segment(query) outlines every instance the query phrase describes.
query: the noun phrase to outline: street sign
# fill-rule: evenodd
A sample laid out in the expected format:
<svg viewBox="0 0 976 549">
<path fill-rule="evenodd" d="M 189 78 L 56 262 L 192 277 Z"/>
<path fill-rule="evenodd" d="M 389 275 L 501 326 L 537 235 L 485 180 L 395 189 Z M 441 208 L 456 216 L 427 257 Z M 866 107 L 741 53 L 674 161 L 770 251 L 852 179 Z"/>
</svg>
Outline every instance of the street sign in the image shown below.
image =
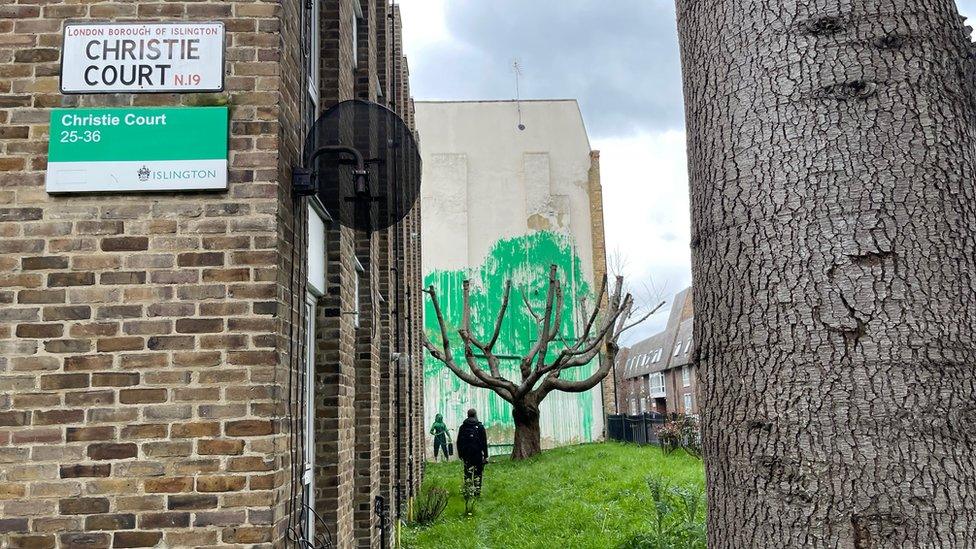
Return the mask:
<svg viewBox="0 0 976 549">
<path fill-rule="evenodd" d="M 222 190 L 227 188 L 228 107 L 194 107 L 174 108 L 155 108 L 53 109 L 51 115 L 49 153 L 46 186 L 48 193 L 61 193 L 137 191 L 150 192 L 184 190 Z"/>
<path fill-rule="evenodd" d="M 107 23 L 103 24 L 67 23 L 64 29 L 61 71 L 61 89 L 63 93 L 100 93 L 209 92 L 222 91 L 224 75 L 224 25 L 220 22 L 208 23 Z"/>
</svg>

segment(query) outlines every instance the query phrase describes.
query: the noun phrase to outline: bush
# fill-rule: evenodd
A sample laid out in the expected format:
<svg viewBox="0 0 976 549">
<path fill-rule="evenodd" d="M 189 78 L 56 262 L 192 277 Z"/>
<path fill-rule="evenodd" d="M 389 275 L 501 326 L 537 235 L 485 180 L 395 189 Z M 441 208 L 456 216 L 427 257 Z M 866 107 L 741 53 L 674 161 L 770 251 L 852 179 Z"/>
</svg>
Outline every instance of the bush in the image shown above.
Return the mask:
<svg viewBox="0 0 976 549">
<path fill-rule="evenodd" d="M 650 530 L 636 535 L 621 544 L 618 549 L 706 549 L 706 533 L 704 523 L 704 496 L 702 492 L 687 488 L 673 487 L 662 477 L 647 477 L 647 483 L 651 497 L 651 505 Z"/>
<path fill-rule="evenodd" d="M 679 448 L 683 448 L 687 452 L 696 457 L 701 457 L 701 436 L 699 422 L 695 417 L 685 415 L 676 417 L 664 423 L 658 430 L 658 438 L 665 453 L 670 453 Z"/>
<path fill-rule="evenodd" d="M 413 507 L 413 516 L 411 522 L 414 525 L 422 526 L 432 524 L 443 512 L 447 505 L 449 497 L 447 490 L 439 487 L 430 487 L 419 495 Z"/>
</svg>

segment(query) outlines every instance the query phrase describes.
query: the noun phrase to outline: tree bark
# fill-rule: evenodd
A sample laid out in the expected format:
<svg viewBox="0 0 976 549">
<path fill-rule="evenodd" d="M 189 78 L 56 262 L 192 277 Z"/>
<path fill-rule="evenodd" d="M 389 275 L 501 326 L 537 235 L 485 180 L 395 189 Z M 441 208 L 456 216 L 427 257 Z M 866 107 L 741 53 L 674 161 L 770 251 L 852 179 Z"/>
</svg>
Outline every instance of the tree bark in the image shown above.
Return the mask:
<svg viewBox="0 0 976 549">
<path fill-rule="evenodd" d="M 970 42 L 952 0 L 802 1 L 676 0 L 686 99 L 691 197 L 696 347 L 708 496 L 709 547 L 928 548 L 976 546 L 976 196 Z"/>
<path fill-rule="evenodd" d="M 540 415 L 538 406 L 530 403 L 522 404 L 515 404 L 512 413 L 515 428 L 513 452 L 511 458 L 515 460 L 522 460 L 537 455 L 541 453 L 541 442 Z"/>
</svg>

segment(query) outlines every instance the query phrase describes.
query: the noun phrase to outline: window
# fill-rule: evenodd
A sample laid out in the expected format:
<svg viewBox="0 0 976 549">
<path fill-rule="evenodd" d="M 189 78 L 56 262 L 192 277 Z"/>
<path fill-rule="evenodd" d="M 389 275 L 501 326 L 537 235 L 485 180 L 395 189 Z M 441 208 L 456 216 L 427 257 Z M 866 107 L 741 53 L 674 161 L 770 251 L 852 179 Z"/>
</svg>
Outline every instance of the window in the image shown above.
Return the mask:
<svg viewBox="0 0 976 549">
<path fill-rule="evenodd" d="M 691 380 L 691 376 L 690 367 L 684 366 L 682 369 L 682 378 L 683 386 L 686 387 L 690 386 Z"/>
<path fill-rule="evenodd" d="M 318 116 L 320 93 L 320 83 L 321 39 L 319 23 L 321 19 L 321 0 L 314 0 L 307 4 L 303 13 L 303 28 L 304 32 L 303 53 L 304 71 L 307 77 L 306 86 L 307 93 L 305 118 L 309 128 Z"/>
<path fill-rule="evenodd" d="M 360 20 L 364 18 L 364 14 L 359 0 L 351 0 L 354 8 L 351 20 L 352 61 L 352 70 L 355 72 L 359 67 L 358 49 L 359 45 L 358 26 Z"/>
<path fill-rule="evenodd" d="M 678 356 L 681 350 L 682 343 L 680 342 L 678 342 L 676 346 L 674 351 L 673 356 Z"/>
<path fill-rule="evenodd" d="M 653 362 L 656 363 L 661 359 L 663 353 L 663 349 L 659 348 L 660 349 L 657 349 L 655 354 L 654 357 Z"/>
<path fill-rule="evenodd" d="M 686 393 L 684 396 L 684 413 L 689 415 L 692 411 L 693 401 L 692 394 Z"/>
<path fill-rule="evenodd" d="M 315 436 L 315 328 L 316 296 L 310 292 L 306 297 L 304 312 L 306 335 L 306 350 L 304 358 L 304 431 L 303 435 L 304 453 L 303 457 L 304 465 L 302 481 L 303 488 L 303 500 L 308 509 L 315 509 L 314 486 Z M 315 515 L 304 510 L 304 539 L 314 539 Z"/>
<path fill-rule="evenodd" d="M 365 272 L 364 266 L 356 258 L 356 275 L 354 278 L 354 308 L 352 312 L 354 325 L 358 329 L 360 326 L 360 319 L 361 301 L 360 297 L 361 283 L 361 279 Z"/>
<path fill-rule="evenodd" d="M 306 249 L 308 261 L 307 274 L 307 279 L 310 291 L 318 296 L 324 295 L 326 288 L 326 272 L 327 262 L 325 240 L 326 242 L 325 223 L 332 220 L 325 211 L 317 197 L 312 197 L 309 201 L 307 208 L 308 224 L 308 236 L 306 244 Z"/>
<path fill-rule="evenodd" d="M 692 340 L 693 339 L 689 338 L 686 343 L 685 348 L 684 354 L 688 354 L 689 351 L 692 345 Z"/>
<path fill-rule="evenodd" d="M 665 394 L 664 377 L 663 373 L 658 372 L 658 373 L 651 374 L 648 380 L 648 389 L 652 396 L 657 395 L 661 395 Z"/>
</svg>

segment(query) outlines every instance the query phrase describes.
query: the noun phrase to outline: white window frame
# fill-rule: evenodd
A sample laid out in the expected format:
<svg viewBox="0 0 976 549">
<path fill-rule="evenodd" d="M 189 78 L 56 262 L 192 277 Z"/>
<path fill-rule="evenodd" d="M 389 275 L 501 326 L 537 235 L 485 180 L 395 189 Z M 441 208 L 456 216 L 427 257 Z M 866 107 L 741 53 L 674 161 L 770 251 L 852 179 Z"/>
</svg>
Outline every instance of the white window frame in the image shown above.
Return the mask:
<svg viewBox="0 0 976 549">
<path fill-rule="evenodd" d="M 354 278 L 354 309 L 352 313 L 354 325 L 357 329 L 361 327 L 361 301 L 360 297 L 361 283 L 361 278 L 365 275 L 365 270 L 361 262 L 356 257 L 356 274 Z"/>
<path fill-rule="evenodd" d="M 690 367 L 684 366 L 682 369 L 682 381 L 684 387 L 689 387 L 691 383 Z"/>
<path fill-rule="evenodd" d="M 690 414 L 692 409 L 693 403 L 693 397 L 691 393 L 684 393 L 684 410 L 685 414 Z"/>
<path fill-rule="evenodd" d="M 675 350 L 673 354 L 673 358 L 679 355 L 682 347 L 682 342 L 678 341 L 676 345 Z"/>
<path fill-rule="evenodd" d="M 651 395 L 658 394 L 665 394 L 664 374 L 660 372 L 650 374 L 648 381 L 648 390 Z"/>
<path fill-rule="evenodd" d="M 314 474 L 315 452 L 315 324 L 317 297 L 310 291 L 306 296 L 304 307 L 306 334 L 306 352 L 304 358 L 305 404 L 304 423 L 304 468 L 302 481 L 303 487 L 304 502 L 308 509 L 315 509 Z M 305 539 L 314 539 L 315 521 L 315 514 L 307 511 L 305 519 Z"/>
<path fill-rule="evenodd" d="M 359 0 L 351 0 L 354 9 L 351 19 L 351 23 L 352 27 L 351 31 L 352 41 L 352 68 L 353 72 L 357 71 L 359 67 L 358 46 L 359 35 L 358 30 L 358 25 L 360 20 L 364 19 L 364 14 L 361 6 Z"/>
<path fill-rule="evenodd" d="M 320 26 L 321 18 L 321 0 L 312 0 L 310 14 L 310 51 L 308 55 L 308 71 L 307 92 L 316 112 L 310 114 L 313 121 L 317 118 L 320 105 L 321 85 L 321 30 Z"/>
<path fill-rule="evenodd" d="M 692 345 L 692 340 L 693 339 L 689 338 L 686 343 L 685 348 L 684 354 L 688 354 L 689 351 Z"/>
</svg>

